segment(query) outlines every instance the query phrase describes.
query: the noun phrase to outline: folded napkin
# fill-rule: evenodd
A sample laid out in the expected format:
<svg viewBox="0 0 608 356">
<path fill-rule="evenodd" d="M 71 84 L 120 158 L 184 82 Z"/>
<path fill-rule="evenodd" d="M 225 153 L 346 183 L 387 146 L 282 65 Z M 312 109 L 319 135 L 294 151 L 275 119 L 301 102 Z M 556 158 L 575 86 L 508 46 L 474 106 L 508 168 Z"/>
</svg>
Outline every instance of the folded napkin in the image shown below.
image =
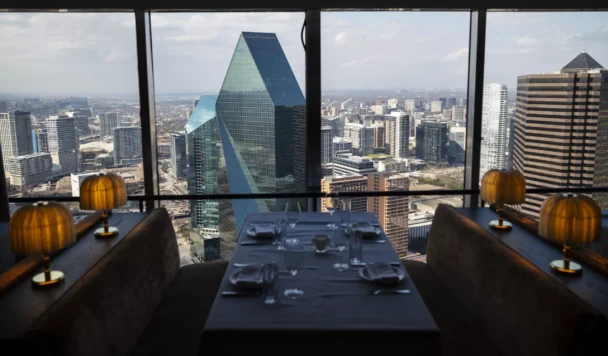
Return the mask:
<svg viewBox="0 0 608 356">
<path fill-rule="evenodd" d="M 270 238 L 274 237 L 275 233 L 275 226 L 272 224 L 259 224 L 254 227 L 254 230 L 256 237 L 261 238 Z"/>
<path fill-rule="evenodd" d="M 373 264 L 366 264 L 365 267 L 366 271 L 372 282 L 386 284 L 394 284 L 399 282 L 399 276 L 392 266 L 387 263 L 375 263 Z"/>
<path fill-rule="evenodd" d="M 262 286 L 264 281 L 263 276 L 263 265 L 259 264 L 251 264 L 243 267 L 238 274 L 235 279 L 235 286 L 238 288 L 256 288 Z"/>
<path fill-rule="evenodd" d="M 366 222 L 361 222 L 363 223 L 358 223 L 356 227 L 357 230 L 362 232 L 362 237 L 365 238 L 374 238 L 378 237 L 378 235 L 375 227 L 370 223 Z"/>
</svg>

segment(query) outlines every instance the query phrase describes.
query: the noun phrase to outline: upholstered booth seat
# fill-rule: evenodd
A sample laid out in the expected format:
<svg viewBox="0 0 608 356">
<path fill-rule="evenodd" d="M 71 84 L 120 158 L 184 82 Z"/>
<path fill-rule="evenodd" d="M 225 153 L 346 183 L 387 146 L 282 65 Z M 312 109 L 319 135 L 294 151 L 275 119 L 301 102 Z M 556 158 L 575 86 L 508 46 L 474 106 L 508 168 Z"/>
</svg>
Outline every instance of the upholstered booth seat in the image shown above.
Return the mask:
<svg viewBox="0 0 608 356">
<path fill-rule="evenodd" d="M 436 211 L 427 242 L 427 264 L 414 261 L 404 261 L 405 266 L 441 330 L 442 355 L 505 355 L 538 356 L 597 355 L 600 349 L 605 353 L 605 338 L 608 333 L 608 323 L 605 316 L 525 259 L 474 222 L 450 206 L 440 205 Z"/>
</svg>

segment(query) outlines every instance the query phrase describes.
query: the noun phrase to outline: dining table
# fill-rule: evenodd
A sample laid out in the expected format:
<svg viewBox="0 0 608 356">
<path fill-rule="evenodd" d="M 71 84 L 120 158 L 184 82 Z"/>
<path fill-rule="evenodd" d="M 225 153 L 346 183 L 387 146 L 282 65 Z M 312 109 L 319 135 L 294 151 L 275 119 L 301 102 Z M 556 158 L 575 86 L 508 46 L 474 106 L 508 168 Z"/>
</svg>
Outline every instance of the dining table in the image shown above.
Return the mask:
<svg viewBox="0 0 608 356">
<path fill-rule="evenodd" d="M 210 355 L 227 352 L 231 354 L 250 353 L 255 350 L 264 355 L 297 355 L 315 353 L 338 355 L 358 355 L 370 352 L 412 352 L 417 355 L 440 355 L 440 330 L 375 216 L 371 213 L 353 212 L 346 226 L 355 226 L 367 222 L 378 229 L 377 237 L 362 240 L 362 262 L 350 263 L 347 270 L 334 269 L 335 262 L 349 261 L 349 247 L 340 252 L 331 241 L 326 253 L 316 253 L 312 238 L 320 234 L 336 240 L 341 237 L 335 234 L 351 234 L 356 228 L 344 228 L 337 216 L 318 212 L 300 212 L 294 228 L 290 227 L 282 238 L 299 239 L 303 244 L 301 266 L 296 275 L 288 273 L 285 264 L 287 252 L 279 249 L 273 238 L 258 239 L 250 235 L 251 227 L 278 223 L 284 216 L 281 212 L 249 213 L 240 230 L 237 244 L 201 336 L 199 355 Z M 265 304 L 264 293 L 236 288 L 230 278 L 249 264 L 275 264 L 278 268 L 276 304 Z M 362 269 L 367 264 L 389 263 L 400 271 L 402 279 L 398 283 L 387 285 L 373 283 L 363 278 Z M 283 291 L 295 288 L 301 290 L 304 295 L 296 299 L 285 298 Z"/>
</svg>

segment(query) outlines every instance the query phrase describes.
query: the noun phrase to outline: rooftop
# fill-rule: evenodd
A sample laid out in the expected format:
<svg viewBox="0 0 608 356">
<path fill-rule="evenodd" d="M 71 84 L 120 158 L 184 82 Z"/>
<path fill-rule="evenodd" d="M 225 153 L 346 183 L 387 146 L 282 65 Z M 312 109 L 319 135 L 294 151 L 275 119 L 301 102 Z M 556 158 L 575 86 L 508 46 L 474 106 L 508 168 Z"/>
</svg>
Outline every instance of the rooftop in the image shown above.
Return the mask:
<svg viewBox="0 0 608 356">
<path fill-rule="evenodd" d="M 605 68 L 600 64 L 587 53 L 583 51 L 565 66 L 561 70 L 562 73 L 569 73 L 587 70 L 600 69 Z"/>
</svg>

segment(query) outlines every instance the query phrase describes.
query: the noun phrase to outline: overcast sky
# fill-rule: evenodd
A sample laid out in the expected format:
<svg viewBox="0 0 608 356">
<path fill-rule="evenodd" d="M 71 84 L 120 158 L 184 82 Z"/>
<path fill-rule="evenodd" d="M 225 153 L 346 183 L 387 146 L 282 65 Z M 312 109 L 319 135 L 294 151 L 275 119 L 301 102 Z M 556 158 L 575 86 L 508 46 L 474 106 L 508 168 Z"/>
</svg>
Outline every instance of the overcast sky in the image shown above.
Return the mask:
<svg viewBox="0 0 608 356">
<path fill-rule="evenodd" d="M 454 13 L 422 12 L 331 12 L 322 14 L 322 68 L 323 90 L 356 89 L 429 88 L 465 88 L 467 72 L 469 12 Z M 104 94 L 137 94 L 137 71 L 134 15 L 130 13 L 0 13 L 0 93 L 99 95 Z M 160 95 L 173 93 L 216 94 L 220 88 L 241 31 L 255 31 L 276 33 L 303 91 L 304 89 L 304 52 L 300 42 L 300 32 L 304 13 L 157 13 L 152 15 L 153 48 L 156 92 Z M 511 13 L 488 13 L 486 81 L 506 84 L 514 91 L 517 75 L 557 71 L 584 49 L 600 63 L 608 65 L 608 12 L 570 13 Z"/>
</svg>

